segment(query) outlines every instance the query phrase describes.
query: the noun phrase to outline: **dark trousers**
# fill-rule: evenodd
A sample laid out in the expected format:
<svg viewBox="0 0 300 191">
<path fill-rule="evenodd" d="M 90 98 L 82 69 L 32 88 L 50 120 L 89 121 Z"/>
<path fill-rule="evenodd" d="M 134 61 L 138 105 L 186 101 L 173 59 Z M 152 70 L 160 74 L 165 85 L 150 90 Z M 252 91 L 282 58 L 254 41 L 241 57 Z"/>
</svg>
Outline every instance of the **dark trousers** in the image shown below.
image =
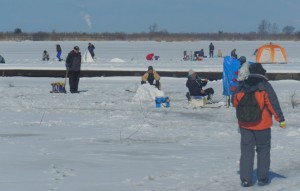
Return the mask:
<svg viewBox="0 0 300 191">
<path fill-rule="evenodd" d="M 240 170 L 240 177 L 241 181 L 245 181 L 252 182 L 252 178 L 254 165 L 255 149 L 257 154 L 257 176 L 258 180 L 268 179 L 268 177 L 270 166 L 270 160 L 271 138 L 271 130 L 270 128 L 263 130 L 257 131 L 259 130 L 251 130 L 240 128 L 241 138 L 241 147 Z"/>
<path fill-rule="evenodd" d="M 213 58 L 213 51 L 210 51 L 209 53 L 211 58 Z"/>
<path fill-rule="evenodd" d="M 208 88 L 204 90 L 206 95 L 209 97 L 206 99 L 210 100 L 212 95 L 214 94 L 214 92 L 213 88 Z"/>
<path fill-rule="evenodd" d="M 78 91 L 78 87 L 80 76 L 80 71 L 69 71 L 69 80 L 70 92 L 72 93 L 76 93 Z"/>
</svg>

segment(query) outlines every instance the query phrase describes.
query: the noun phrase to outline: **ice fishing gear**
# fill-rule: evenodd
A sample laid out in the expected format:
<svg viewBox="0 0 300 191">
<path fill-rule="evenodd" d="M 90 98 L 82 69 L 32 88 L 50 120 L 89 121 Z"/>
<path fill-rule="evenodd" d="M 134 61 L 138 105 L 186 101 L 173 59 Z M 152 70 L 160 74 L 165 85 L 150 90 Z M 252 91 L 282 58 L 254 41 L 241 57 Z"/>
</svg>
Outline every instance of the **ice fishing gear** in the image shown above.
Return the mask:
<svg viewBox="0 0 300 191">
<path fill-rule="evenodd" d="M 64 92 L 65 94 L 66 92 L 66 87 L 65 89 L 66 82 L 68 75 L 69 70 L 67 68 L 66 72 L 64 84 L 63 88 Z"/>
<path fill-rule="evenodd" d="M 61 82 L 53 82 L 52 84 L 51 82 L 52 90 L 51 89 L 50 93 L 66 93 L 65 90 L 65 83 Z"/>
<path fill-rule="evenodd" d="M 170 101 L 169 97 L 157 97 L 155 98 L 156 108 L 160 108 L 163 102 L 164 103 L 166 104 L 162 106 L 165 106 L 163 107 L 169 108 L 170 106 Z"/>
</svg>

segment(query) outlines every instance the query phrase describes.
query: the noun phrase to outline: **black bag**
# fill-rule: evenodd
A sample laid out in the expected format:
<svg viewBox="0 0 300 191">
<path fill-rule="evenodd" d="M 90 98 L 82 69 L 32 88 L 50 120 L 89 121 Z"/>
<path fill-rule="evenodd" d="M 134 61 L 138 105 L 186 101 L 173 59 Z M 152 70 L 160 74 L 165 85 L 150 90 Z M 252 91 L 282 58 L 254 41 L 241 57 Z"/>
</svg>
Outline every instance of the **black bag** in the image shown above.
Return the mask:
<svg viewBox="0 0 300 191">
<path fill-rule="evenodd" d="M 261 110 L 257 101 L 255 97 L 255 92 L 245 92 L 245 94 L 241 99 L 237 106 L 236 111 L 236 115 L 239 121 L 244 122 L 257 122 L 261 120 L 262 118 L 262 110 Z"/>
</svg>

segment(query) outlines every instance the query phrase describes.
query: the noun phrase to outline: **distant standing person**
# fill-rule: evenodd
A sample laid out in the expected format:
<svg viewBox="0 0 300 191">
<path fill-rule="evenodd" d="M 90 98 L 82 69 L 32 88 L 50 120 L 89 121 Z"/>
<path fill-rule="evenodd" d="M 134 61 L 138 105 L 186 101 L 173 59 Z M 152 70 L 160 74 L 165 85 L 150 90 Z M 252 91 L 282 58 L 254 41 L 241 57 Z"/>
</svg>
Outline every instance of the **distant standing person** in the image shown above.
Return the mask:
<svg viewBox="0 0 300 191">
<path fill-rule="evenodd" d="M 218 49 L 218 55 L 216 56 L 220 57 L 218 58 L 223 57 L 222 54 L 222 53 L 221 49 Z"/>
<path fill-rule="evenodd" d="M 80 77 L 81 63 L 81 54 L 78 46 L 75 46 L 73 50 L 68 54 L 66 61 L 66 66 L 67 72 L 69 76 L 69 80 L 70 92 L 73 93 L 78 93 L 78 86 Z"/>
<path fill-rule="evenodd" d="M 233 49 L 231 52 L 231 56 L 236 59 L 238 58 L 236 57 L 238 57 L 236 53 L 236 49 Z"/>
<path fill-rule="evenodd" d="M 62 53 L 62 50 L 60 45 L 58 43 L 56 46 L 57 55 L 55 56 L 60 60 L 58 61 L 62 61 L 61 57 Z"/>
<path fill-rule="evenodd" d="M 95 54 L 94 53 L 95 46 L 91 43 L 89 41 L 88 45 L 88 49 L 93 59 L 94 59 Z"/>
<path fill-rule="evenodd" d="M 210 58 L 213 58 L 214 52 L 214 44 L 213 46 L 212 41 L 209 46 L 209 52 Z"/>
<path fill-rule="evenodd" d="M 241 151 L 240 164 L 240 175 L 241 185 L 244 187 L 248 187 L 253 185 L 253 171 L 255 152 L 257 153 L 257 174 L 258 184 L 262 186 L 268 184 L 270 180 L 269 174 L 270 164 L 271 137 L 272 115 L 274 115 L 276 121 L 278 121 L 281 128 L 286 128 L 286 123 L 276 94 L 274 90 L 265 75 L 266 71 L 260 63 L 254 63 L 249 66 L 250 74 L 246 80 L 240 82 L 236 89 L 233 101 L 236 108 L 236 113 L 241 136 L 240 147 Z"/>
<path fill-rule="evenodd" d="M 255 49 L 254 53 L 253 54 L 255 57 L 258 51 L 258 49 Z"/>
<path fill-rule="evenodd" d="M 42 60 L 45 61 L 49 61 L 50 57 L 48 52 L 45 50 L 43 52 Z"/>
</svg>

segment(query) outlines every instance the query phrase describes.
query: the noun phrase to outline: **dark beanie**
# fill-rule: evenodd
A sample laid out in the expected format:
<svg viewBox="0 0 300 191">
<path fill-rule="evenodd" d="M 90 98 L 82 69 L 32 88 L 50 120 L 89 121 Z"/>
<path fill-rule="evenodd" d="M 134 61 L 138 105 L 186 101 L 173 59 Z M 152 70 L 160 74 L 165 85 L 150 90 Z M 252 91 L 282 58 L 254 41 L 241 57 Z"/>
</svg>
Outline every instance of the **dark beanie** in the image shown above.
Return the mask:
<svg viewBox="0 0 300 191">
<path fill-rule="evenodd" d="M 251 74 L 259 74 L 264 75 L 266 74 L 266 70 L 262 67 L 262 64 L 258 63 L 254 63 L 250 65 L 249 70 Z"/>
<path fill-rule="evenodd" d="M 239 60 L 241 64 L 245 63 L 246 61 L 246 57 L 245 56 L 241 56 L 238 60 Z"/>
<path fill-rule="evenodd" d="M 150 66 L 148 67 L 148 71 L 151 70 L 153 70 L 153 68 L 154 67 Z"/>
</svg>

